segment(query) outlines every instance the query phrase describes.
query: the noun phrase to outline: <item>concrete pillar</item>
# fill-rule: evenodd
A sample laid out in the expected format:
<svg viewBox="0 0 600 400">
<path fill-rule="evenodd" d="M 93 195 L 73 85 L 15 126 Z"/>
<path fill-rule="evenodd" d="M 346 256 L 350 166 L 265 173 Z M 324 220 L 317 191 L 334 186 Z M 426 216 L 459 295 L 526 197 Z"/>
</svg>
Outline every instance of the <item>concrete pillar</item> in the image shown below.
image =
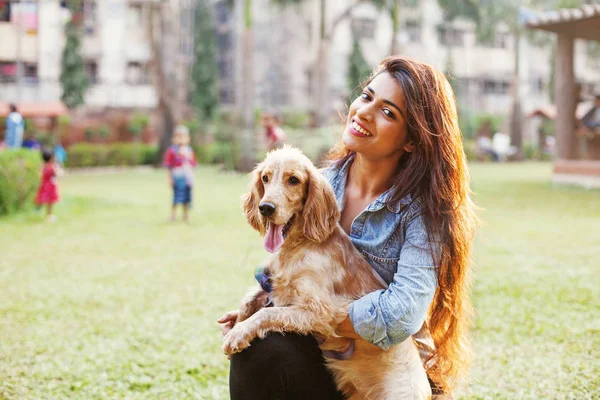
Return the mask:
<svg viewBox="0 0 600 400">
<path fill-rule="evenodd" d="M 575 109 L 576 105 L 575 92 L 574 59 L 574 35 L 572 31 L 559 32 L 557 39 L 556 68 L 555 88 L 556 108 L 557 112 L 556 116 L 555 127 L 557 143 L 557 159 L 572 159 L 576 158 L 575 117 Z"/>
</svg>

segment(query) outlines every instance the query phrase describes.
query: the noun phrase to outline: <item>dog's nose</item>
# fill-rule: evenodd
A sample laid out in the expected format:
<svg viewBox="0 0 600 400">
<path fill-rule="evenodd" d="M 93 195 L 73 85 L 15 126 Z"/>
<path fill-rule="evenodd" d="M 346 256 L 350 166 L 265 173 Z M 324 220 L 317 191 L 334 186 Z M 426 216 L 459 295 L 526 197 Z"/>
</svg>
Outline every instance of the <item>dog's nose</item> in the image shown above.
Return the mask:
<svg viewBox="0 0 600 400">
<path fill-rule="evenodd" d="M 274 204 L 268 202 L 264 202 L 260 204 L 259 205 L 259 210 L 262 215 L 266 217 L 272 216 L 275 211 L 276 207 Z"/>
</svg>

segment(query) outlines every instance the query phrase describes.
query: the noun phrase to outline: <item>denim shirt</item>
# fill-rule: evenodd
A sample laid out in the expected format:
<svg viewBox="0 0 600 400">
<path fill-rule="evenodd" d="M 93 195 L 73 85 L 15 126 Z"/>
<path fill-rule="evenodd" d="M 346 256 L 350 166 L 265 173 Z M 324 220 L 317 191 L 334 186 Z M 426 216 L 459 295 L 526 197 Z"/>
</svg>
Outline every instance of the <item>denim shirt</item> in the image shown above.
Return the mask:
<svg viewBox="0 0 600 400">
<path fill-rule="evenodd" d="M 349 238 L 373 268 L 389 286 L 386 290 L 380 290 L 370 293 L 351 303 L 349 310 L 349 317 L 356 332 L 364 339 L 384 349 L 388 349 L 391 345 L 400 343 L 419 331 L 424 323 L 428 309 L 437 288 L 437 279 L 429 241 L 421 213 L 421 207 L 418 201 L 412 201 L 409 195 L 395 203 L 388 202 L 392 191 L 388 190 L 381 195 L 353 220 Z M 348 172 L 353 160 L 353 155 L 340 167 L 330 167 L 321 171 L 333 188 L 341 211 L 344 205 L 344 196 Z M 433 252 L 437 254 L 437 249 L 433 248 Z"/>
</svg>

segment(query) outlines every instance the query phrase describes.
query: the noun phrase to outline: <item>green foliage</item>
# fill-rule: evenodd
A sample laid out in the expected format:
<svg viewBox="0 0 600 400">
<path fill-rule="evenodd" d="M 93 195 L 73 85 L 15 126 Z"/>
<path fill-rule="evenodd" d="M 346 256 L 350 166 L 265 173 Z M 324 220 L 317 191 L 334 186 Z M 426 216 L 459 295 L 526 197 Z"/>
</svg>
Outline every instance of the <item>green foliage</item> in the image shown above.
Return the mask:
<svg viewBox="0 0 600 400">
<path fill-rule="evenodd" d="M 213 120 L 217 113 L 219 101 L 218 84 L 218 80 L 219 76 L 216 61 L 216 41 L 215 28 L 212 21 L 210 9 L 210 3 L 206 0 L 201 0 L 197 2 L 195 14 L 194 62 L 191 75 L 191 102 L 195 112 L 197 119 L 204 122 Z"/>
<path fill-rule="evenodd" d="M 68 108 L 74 108 L 84 103 L 84 94 L 88 86 L 88 80 L 85 73 L 83 60 L 80 54 L 81 36 L 81 28 L 71 20 L 65 26 L 65 32 L 66 42 L 62 54 L 60 79 L 62 91 L 61 99 Z"/>
<path fill-rule="evenodd" d="M 494 133 L 502 130 L 504 126 L 507 117 L 505 115 L 501 115 L 485 113 L 471 113 L 463 110 L 459 110 L 459 124 L 462 134 L 465 139 L 475 139 L 478 130 L 485 121 L 489 120 L 491 123 L 491 127 L 492 133 Z"/>
<path fill-rule="evenodd" d="M 68 115 L 62 115 L 57 118 L 59 127 L 62 127 L 67 126 L 71 124 L 71 117 Z"/>
<path fill-rule="evenodd" d="M 111 128 L 107 125 L 103 125 L 99 127 L 97 131 L 97 134 L 100 139 L 104 140 L 108 139 L 111 135 Z"/>
<path fill-rule="evenodd" d="M 306 128 L 310 125 L 311 121 L 311 116 L 309 112 L 298 110 L 287 110 L 282 112 L 282 122 L 284 126 L 284 131 L 287 127 L 294 129 Z"/>
<path fill-rule="evenodd" d="M 361 93 L 362 89 L 361 84 L 368 78 L 373 69 L 369 66 L 364 57 L 361 50 L 358 35 L 354 34 L 353 37 L 352 51 L 348 60 L 348 71 L 347 78 L 349 94 L 348 98 L 350 103 Z"/>
<path fill-rule="evenodd" d="M 4 215 L 9 214 L 33 204 L 33 200 L 40 180 L 40 174 L 42 163 L 41 157 L 39 152 L 35 150 L 21 149 L 17 150 L 9 150 L 0 152 L 0 215 Z"/>
<path fill-rule="evenodd" d="M 147 165 L 152 164 L 157 155 L 157 150 L 155 146 L 147 144 L 137 143 L 123 143 L 101 144 L 78 143 L 72 146 L 68 149 L 68 154 L 67 167 L 86 167 L 109 166 L 124 166 Z"/>
<path fill-rule="evenodd" d="M 149 116 L 145 113 L 137 112 L 133 116 L 128 123 L 128 132 L 136 139 L 140 137 L 148 125 L 150 120 Z"/>
</svg>

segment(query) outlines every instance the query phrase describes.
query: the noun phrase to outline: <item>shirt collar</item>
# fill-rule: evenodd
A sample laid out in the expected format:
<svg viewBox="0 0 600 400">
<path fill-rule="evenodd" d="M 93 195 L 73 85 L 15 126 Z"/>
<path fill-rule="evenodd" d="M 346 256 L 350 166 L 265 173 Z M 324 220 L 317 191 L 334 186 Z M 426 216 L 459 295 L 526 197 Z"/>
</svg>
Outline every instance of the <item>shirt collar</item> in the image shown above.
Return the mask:
<svg viewBox="0 0 600 400">
<path fill-rule="evenodd" d="M 391 188 L 381 194 L 381 195 L 367 207 L 367 211 L 374 212 L 380 210 L 385 206 L 392 212 L 397 214 L 405 207 L 412 202 L 412 198 L 410 194 L 405 195 L 404 197 L 397 201 L 391 201 L 392 194 L 392 190 Z M 355 156 L 353 153 L 343 164 L 339 170 L 335 182 L 334 189 L 338 203 L 338 208 L 343 209 L 345 189 L 348 173 Z"/>
</svg>

